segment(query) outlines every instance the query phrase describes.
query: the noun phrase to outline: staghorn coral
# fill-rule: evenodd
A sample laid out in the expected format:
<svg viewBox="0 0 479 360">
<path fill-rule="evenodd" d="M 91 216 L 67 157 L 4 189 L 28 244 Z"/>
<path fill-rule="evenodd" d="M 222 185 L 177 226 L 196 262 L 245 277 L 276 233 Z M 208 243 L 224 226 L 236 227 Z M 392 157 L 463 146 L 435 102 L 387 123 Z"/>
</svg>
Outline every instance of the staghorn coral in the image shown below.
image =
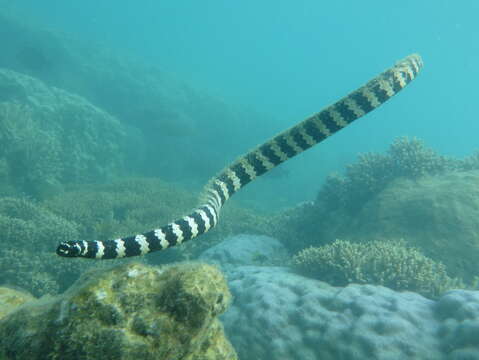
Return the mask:
<svg viewBox="0 0 479 360">
<path fill-rule="evenodd" d="M 331 244 L 320 247 L 310 247 L 301 251 L 293 257 L 293 264 L 297 270 L 308 276 L 325 281 L 335 286 L 345 286 L 350 283 L 382 285 L 395 290 L 405 290 L 417 292 L 427 297 L 434 298 L 453 286 L 461 286 L 460 282 L 452 279 L 447 275 L 444 265 L 424 256 L 419 250 L 406 246 L 404 241 L 395 242 L 389 241 L 377 241 L 365 243 L 354 243 L 347 241 L 337 240 Z"/>
</svg>

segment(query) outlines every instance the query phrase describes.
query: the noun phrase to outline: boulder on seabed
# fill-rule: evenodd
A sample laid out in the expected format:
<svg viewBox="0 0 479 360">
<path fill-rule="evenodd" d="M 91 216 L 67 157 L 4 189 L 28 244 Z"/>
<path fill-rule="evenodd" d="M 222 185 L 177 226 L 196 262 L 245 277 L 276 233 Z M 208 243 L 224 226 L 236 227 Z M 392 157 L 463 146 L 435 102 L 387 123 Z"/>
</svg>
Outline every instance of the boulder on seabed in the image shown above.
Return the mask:
<svg viewBox="0 0 479 360">
<path fill-rule="evenodd" d="M 237 359 L 236 353 L 224 335 L 222 324 L 216 317 L 227 309 L 231 298 L 225 279 L 219 270 L 213 266 L 201 264 L 182 264 L 158 268 L 139 264 L 127 264 L 101 272 L 87 272 L 63 295 L 37 300 L 24 305 L 0 320 L 0 356 L 2 360 L 39 359 L 136 359 L 149 360 L 202 359 L 233 360 Z"/>
</svg>

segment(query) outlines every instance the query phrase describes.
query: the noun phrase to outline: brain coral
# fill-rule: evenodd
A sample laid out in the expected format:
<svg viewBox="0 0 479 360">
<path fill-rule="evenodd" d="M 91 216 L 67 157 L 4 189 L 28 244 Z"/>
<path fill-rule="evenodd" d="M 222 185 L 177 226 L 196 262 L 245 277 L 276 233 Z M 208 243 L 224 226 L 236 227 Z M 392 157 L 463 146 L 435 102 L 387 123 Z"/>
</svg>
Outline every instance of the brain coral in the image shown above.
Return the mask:
<svg viewBox="0 0 479 360">
<path fill-rule="evenodd" d="M 241 359 L 272 360 L 302 360 L 335 359 L 362 360 L 378 359 L 411 360 L 415 359 L 430 360 L 479 359 L 479 344 L 477 340 L 479 325 L 479 291 L 454 290 L 443 295 L 436 302 L 410 292 L 397 292 L 381 286 L 355 284 L 344 287 L 333 287 L 323 282 L 306 278 L 289 272 L 285 268 L 244 266 L 228 273 L 229 285 L 235 301 L 222 318 L 226 332 Z"/>
</svg>

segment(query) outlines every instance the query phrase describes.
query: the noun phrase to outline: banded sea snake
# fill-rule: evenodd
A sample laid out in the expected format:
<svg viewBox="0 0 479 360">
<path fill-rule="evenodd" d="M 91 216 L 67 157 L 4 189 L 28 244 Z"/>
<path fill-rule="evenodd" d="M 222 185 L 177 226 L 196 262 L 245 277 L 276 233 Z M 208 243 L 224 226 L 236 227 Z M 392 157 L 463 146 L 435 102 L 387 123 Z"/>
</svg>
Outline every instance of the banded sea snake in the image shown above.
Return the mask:
<svg viewBox="0 0 479 360">
<path fill-rule="evenodd" d="M 64 257 L 77 257 L 101 259 L 110 259 L 142 255 L 175 246 L 200 235 L 206 232 L 217 224 L 221 208 L 228 198 L 251 181 L 280 164 L 322 141 L 362 116 L 380 106 L 402 89 L 416 77 L 423 64 L 419 55 L 412 54 L 368 82 L 364 85 L 338 101 L 283 132 L 239 158 L 210 180 L 204 189 L 201 204 L 189 214 L 160 228 L 141 234 L 113 240 L 99 241 L 66 241 L 59 244 L 55 253 Z"/>
</svg>

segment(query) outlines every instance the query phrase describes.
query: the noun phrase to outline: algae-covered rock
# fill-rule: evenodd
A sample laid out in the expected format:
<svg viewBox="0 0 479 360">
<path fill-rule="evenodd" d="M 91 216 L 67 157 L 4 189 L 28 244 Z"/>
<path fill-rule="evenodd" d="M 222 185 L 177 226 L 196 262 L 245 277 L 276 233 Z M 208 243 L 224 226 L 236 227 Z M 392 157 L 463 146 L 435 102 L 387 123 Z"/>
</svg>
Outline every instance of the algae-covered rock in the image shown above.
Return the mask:
<svg viewBox="0 0 479 360">
<path fill-rule="evenodd" d="M 29 301 L 34 299 L 34 297 L 28 293 L 23 291 L 7 287 L 0 287 L 0 320 L 19 306 Z"/>
<path fill-rule="evenodd" d="M 117 267 L 105 272 L 89 272 L 83 275 L 75 285 L 63 295 L 49 300 L 40 300 L 26 306 L 0 320 L 0 359 L 7 359 L 136 359 L 148 360 L 203 359 L 237 359 L 235 352 L 224 335 L 222 325 L 216 317 L 227 309 L 231 297 L 226 282 L 219 270 L 209 265 L 192 264 L 158 268 L 139 264 L 130 264 Z"/>
</svg>

